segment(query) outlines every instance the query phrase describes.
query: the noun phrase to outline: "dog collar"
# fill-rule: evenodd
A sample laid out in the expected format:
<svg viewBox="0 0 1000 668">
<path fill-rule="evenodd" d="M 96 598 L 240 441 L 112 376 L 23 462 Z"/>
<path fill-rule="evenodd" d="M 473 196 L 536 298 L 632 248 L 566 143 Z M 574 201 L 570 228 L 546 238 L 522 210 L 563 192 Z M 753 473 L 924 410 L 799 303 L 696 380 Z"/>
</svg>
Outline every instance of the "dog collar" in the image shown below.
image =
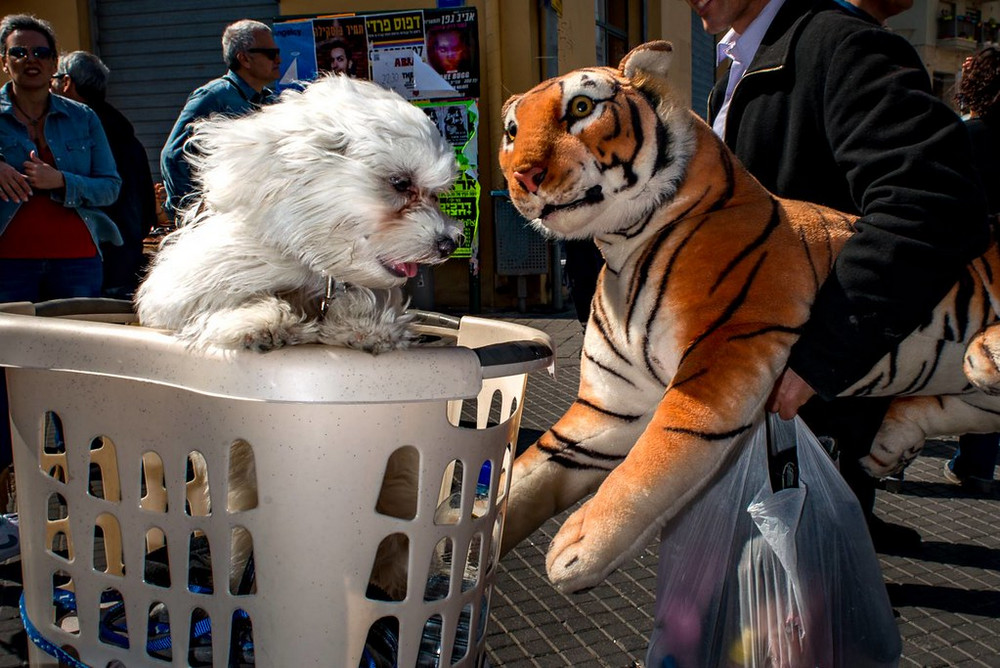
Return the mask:
<svg viewBox="0 0 1000 668">
<path fill-rule="evenodd" d="M 324 274 L 326 281 L 325 293 L 321 303 L 321 317 L 325 317 L 331 303 L 338 295 L 346 292 L 347 288 L 347 283 L 339 282 L 332 276 Z"/>
</svg>

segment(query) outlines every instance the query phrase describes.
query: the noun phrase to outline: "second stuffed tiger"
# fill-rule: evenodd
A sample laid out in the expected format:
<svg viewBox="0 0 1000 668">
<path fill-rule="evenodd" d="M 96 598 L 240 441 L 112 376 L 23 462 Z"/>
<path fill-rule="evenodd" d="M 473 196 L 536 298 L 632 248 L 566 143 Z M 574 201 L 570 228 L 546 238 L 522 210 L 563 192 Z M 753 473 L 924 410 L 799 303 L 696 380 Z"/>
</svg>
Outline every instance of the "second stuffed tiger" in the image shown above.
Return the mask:
<svg viewBox="0 0 1000 668">
<path fill-rule="evenodd" d="M 735 441 L 757 418 L 840 248 L 853 232 L 854 217 L 811 204 L 777 198 L 765 190 L 700 119 L 671 102 L 665 83 L 671 45 L 654 41 L 628 53 L 619 68 L 585 68 L 546 82 L 505 104 L 500 162 L 516 207 L 539 227 L 564 238 L 595 238 L 607 263 L 598 283 L 585 336 L 578 397 L 563 417 L 515 462 L 504 536 L 505 551 L 527 536 L 544 521 L 596 491 L 561 527 L 548 552 L 549 579 L 566 592 L 592 586 L 642 547 L 708 483 L 726 461 Z M 896 470 L 915 457 L 927 436 L 1000 430 L 1000 400 L 970 386 L 969 379 L 989 392 L 1000 385 L 1000 373 L 989 349 L 1000 350 L 1000 331 L 990 327 L 969 347 L 976 331 L 999 320 L 991 304 L 1000 299 L 1000 257 L 994 244 L 940 304 L 932 321 L 910 336 L 846 395 L 925 395 L 895 400 L 865 464 L 874 475 Z M 968 347 L 968 379 L 961 371 Z"/>
</svg>

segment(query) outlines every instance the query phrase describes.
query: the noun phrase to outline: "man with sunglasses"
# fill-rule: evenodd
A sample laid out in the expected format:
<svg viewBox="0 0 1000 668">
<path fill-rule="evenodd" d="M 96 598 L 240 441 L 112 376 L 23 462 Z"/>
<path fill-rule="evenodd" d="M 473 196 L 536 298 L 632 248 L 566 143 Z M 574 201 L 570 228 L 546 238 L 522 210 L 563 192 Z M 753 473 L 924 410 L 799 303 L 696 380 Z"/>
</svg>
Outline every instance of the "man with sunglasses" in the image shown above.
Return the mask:
<svg viewBox="0 0 1000 668">
<path fill-rule="evenodd" d="M 262 22 L 244 19 L 227 26 L 222 37 L 223 57 L 230 70 L 225 75 L 209 82 L 192 92 L 181 112 L 161 152 L 160 163 L 167 200 L 164 208 L 171 217 L 188 204 L 193 191 L 190 169 L 184 154 L 185 145 L 191 135 L 191 125 L 195 120 L 215 114 L 242 116 L 276 99 L 274 92 L 265 86 L 278 78 L 280 73 L 280 54 L 270 28 Z"/>
</svg>

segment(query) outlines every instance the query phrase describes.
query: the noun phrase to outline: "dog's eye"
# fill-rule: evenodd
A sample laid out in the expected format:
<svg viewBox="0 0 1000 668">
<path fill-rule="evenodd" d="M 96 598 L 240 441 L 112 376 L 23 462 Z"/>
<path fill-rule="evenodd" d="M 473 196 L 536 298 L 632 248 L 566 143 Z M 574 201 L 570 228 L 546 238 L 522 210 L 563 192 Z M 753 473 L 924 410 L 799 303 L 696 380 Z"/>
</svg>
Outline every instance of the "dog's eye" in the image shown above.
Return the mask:
<svg viewBox="0 0 1000 668">
<path fill-rule="evenodd" d="M 593 99 L 583 95 L 576 95 L 570 102 L 568 108 L 568 114 L 571 118 L 580 119 L 589 115 L 594 110 L 595 104 Z"/>
<path fill-rule="evenodd" d="M 409 178 L 397 176 L 392 176 L 389 180 L 391 186 L 399 193 L 405 193 L 412 187 L 412 183 Z"/>
</svg>

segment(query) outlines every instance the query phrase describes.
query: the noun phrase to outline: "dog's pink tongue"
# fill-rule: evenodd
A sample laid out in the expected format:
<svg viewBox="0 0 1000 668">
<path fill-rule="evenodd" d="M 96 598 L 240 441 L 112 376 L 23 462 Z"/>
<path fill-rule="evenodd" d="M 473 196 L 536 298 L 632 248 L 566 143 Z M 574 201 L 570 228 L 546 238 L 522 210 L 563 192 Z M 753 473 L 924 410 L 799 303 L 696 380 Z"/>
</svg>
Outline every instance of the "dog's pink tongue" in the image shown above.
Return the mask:
<svg viewBox="0 0 1000 668">
<path fill-rule="evenodd" d="M 410 262 L 400 263 L 396 267 L 409 278 L 416 276 L 418 269 L 418 264 Z"/>
</svg>

